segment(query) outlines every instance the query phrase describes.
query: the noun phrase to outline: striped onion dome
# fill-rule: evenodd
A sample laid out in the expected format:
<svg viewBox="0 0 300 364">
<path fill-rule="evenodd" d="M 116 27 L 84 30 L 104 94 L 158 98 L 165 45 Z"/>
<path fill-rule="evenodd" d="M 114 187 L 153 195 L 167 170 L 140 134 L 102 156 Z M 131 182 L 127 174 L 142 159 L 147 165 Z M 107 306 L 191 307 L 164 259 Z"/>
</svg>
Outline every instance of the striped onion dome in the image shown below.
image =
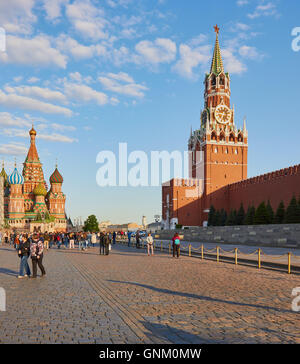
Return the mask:
<svg viewBox="0 0 300 364">
<path fill-rule="evenodd" d="M 24 184 L 24 179 L 22 175 L 18 172 L 17 168 L 15 167 L 14 171 L 12 173 L 8 178 L 8 181 L 10 185 Z"/>
<path fill-rule="evenodd" d="M 60 173 L 57 168 L 56 168 L 52 175 L 51 175 L 49 180 L 51 184 L 54 183 L 61 183 L 62 185 L 63 181 L 63 178 L 61 174 Z"/>
<path fill-rule="evenodd" d="M 36 186 L 33 191 L 33 194 L 37 196 L 46 196 L 47 194 L 47 189 L 46 191 L 44 184 L 42 183 L 38 183 L 40 184 Z"/>
</svg>

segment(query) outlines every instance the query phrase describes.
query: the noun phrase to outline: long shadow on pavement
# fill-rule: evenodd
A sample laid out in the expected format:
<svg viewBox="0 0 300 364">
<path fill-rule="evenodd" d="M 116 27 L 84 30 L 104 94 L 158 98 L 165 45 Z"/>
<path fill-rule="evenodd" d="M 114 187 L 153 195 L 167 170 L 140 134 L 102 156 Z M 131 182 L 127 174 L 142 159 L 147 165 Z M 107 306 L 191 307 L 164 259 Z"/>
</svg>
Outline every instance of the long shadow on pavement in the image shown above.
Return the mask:
<svg viewBox="0 0 300 364">
<path fill-rule="evenodd" d="M 6 274 L 4 275 L 14 276 L 18 275 L 18 272 L 16 271 L 14 271 L 10 269 L 4 268 L 0 268 L 0 274 Z"/>
<path fill-rule="evenodd" d="M 212 298 L 207 296 L 203 296 L 190 293 L 179 292 L 166 289 L 159 288 L 152 286 L 144 284 L 134 282 L 120 281 L 112 280 L 108 280 L 108 282 L 126 284 L 138 286 L 145 288 L 162 293 L 185 297 L 207 301 L 220 303 L 233 305 L 253 308 L 257 308 L 261 309 L 270 310 L 282 313 L 291 313 L 295 314 L 295 312 L 291 310 L 284 310 L 274 307 L 260 305 L 244 303 L 240 302 L 223 300 L 222 299 Z"/>
<path fill-rule="evenodd" d="M 151 332 L 151 334 L 146 334 L 151 338 L 155 337 L 156 339 L 161 340 L 161 343 L 182 344 L 213 344 L 218 342 L 209 339 L 206 339 L 197 335 L 184 330 L 172 327 L 158 323 L 153 323 L 146 321 L 139 321 L 147 330 Z M 227 342 L 223 341 L 221 342 L 224 344 Z"/>
</svg>

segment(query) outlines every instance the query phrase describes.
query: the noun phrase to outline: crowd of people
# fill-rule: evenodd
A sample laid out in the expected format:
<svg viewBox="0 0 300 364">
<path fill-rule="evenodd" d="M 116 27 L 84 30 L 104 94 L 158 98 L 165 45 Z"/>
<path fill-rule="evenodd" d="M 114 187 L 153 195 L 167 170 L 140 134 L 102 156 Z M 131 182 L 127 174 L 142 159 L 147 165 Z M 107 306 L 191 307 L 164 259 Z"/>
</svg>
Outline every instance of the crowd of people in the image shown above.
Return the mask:
<svg viewBox="0 0 300 364">
<path fill-rule="evenodd" d="M 131 241 L 132 233 L 130 232 L 123 236 L 118 235 L 116 232 L 110 233 L 82 232 L 72 232 L 68 233 L 60 232 L 55 232 L 35 233 L 29 234 L 23 233 L 19 234 L 6 231 L 0 233 L 0 246 L 5 244 L 13 246 L 16 250 L 20 259 L 20 266 L 18 278 L 30 277 L 37 278 L 37 267 L 39 267 L 42 278 L 47 274 L 43 265 L 44 252 L 54 247 L 58 249 L 62 247 L 70 249 L 78 249 L 85 252 L 90 247 L 94 247 L 99 241 L 100 255 L 109 255 L 112 244 L 116 244 L 116 240 L 118 236 L 122 239 L 128 239 L 128 248 L 132 243 Z M 177 232 L 172 239 L 173 253 L 173 257 L 179 258 L 180 254 L 180 237 Z M 154 251 L 153 247 L 154 240 L 150 232 L 146 239 L 148 256 L 154 256 Z M 136 248 L 141 248 L 142 239 L 139 231 L 135 234 L 136 244 Z M 30 256 L 32 263 L 32 275 L 28 262 Z"/>
</svg>

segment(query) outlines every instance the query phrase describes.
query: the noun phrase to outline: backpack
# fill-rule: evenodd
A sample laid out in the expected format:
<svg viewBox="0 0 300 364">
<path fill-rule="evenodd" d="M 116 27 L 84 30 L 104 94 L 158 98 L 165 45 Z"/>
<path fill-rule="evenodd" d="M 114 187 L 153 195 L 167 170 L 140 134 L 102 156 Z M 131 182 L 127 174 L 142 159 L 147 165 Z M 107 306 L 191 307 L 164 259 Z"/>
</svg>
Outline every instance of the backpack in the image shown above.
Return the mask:
<svg viewBox="0 0 300 364">
<path fill-rule="evenodd" d="M 176 238 L 174 242 L 175 244 L 176 245 L 180 245 L 180 239 L 178 238 Z"/>
</svg>

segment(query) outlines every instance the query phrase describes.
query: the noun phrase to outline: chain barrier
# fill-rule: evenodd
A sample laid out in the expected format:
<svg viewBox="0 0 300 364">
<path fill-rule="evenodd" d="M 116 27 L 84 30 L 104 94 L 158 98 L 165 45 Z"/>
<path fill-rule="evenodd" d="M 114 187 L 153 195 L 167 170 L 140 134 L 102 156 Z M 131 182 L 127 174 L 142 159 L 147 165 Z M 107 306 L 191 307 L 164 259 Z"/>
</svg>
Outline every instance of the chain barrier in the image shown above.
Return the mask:
<svg viewBox="0 0 300 364">
<path fill-rule="evenodd" d="M 203 261 L 204 255 L 208 253 L 216 253 L 217 262 L 219 263 L 220 253 L 227 254 L 234 254 L 233 258 L 235 261 L 235 265 L 238 265 L 238 254 L 245 256 L 252 256 L 257 255 L 258 259 L 258 269 L 261 269 L 262 260 L 261 257 L 262 255 L 266 257 L 268 256 L 272 259 L 277 260 L 287 257 L 288 259 L 287 268 L 287 273 L 291 275 L 291 260 L 292 258 L 296 259 L 300 259 L 300 256 L 294 254 L 290 252 L 283 254 L 279 256 L 275 256 L 271 254 L 267 254 L 260 249 L 256 250 L 251 253 L 246 253 L 242 252 L 238 247 L 233 250 L 227 251 L 222 248 L 218 247 L 218 246 L 212 249 L 205 249 L 203 243 L 201 247 L 195 248 L 190 244 L 187 246 L 180 245 L 180 251 L 188 251 L 188 256 L 191 257 L 193 252 L 197 252 L 201 250 L 201 257 Z M 155 241 L 153 245 L 154 249 L 159 250 L 163 252 L 165 248 L 171 255 L 172 247 L 171 243 L 164 244 L 162 240 L 160 246 L 156 246 Z M 122 244 L 126 244 L 127 241 L 125 239 L 121 239 L 116 241 Z M 142 241 L 143 248 L 147 247 L 146 246 L 144 241 Z M 270 260 L 269 263 L 273 263 Z"/>
</svg>

